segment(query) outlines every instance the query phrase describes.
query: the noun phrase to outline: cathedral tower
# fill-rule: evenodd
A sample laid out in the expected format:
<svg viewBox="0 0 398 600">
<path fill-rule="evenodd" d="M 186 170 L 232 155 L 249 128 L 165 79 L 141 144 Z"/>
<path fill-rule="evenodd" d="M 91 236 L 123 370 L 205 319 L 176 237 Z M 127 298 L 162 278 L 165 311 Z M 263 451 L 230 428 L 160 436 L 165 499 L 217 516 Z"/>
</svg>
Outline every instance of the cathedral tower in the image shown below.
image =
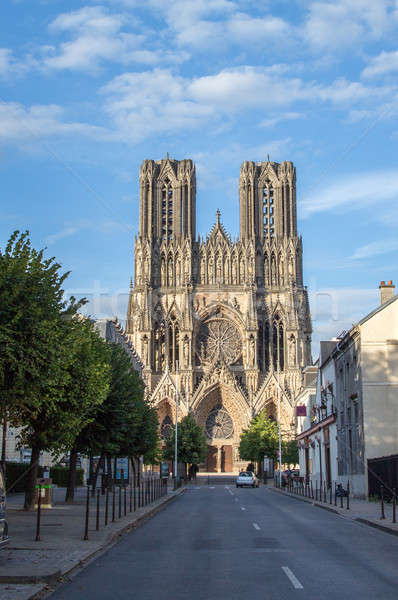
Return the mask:
<svg viewBox="0 0 398 600">
<path fill-rule="evenodd" d="M 277 379 L 282 389 L 281 420 L 286 433 L 293 430 L 295 400 L 302 386 L 302 368 L 310 363 L 311 325 L 307 295 L 302 276 L 302 240 L 297 234 L 296 213 L 296 173 L 292 162 L 243 162 L 239 183 L 240 209 L 240 238 L 233 242 L 225 230 L 218 210 L 214 226 L 206 239 L 195 238 L 196 194 L 195 168 L 191 160 L 175 160 L 168 157 L 159 161 L 145 160 L 140 171 L 140 210 L 139 233 L 135 241 L 135 284 L 131 287 L 126 330 L 142 358 L 148 396 L 157 407 L 164 437 L 175 417 L 175 403 L 178 389 L 181 415 L 192 413 L 205 430 L 209 446 L 208 457 L 203 469 L 230 471 L 243 467 L 238 451 L 240 433 L 260 411 L 265 410 L 271 419 L 276 417 Z"/>
</svg>

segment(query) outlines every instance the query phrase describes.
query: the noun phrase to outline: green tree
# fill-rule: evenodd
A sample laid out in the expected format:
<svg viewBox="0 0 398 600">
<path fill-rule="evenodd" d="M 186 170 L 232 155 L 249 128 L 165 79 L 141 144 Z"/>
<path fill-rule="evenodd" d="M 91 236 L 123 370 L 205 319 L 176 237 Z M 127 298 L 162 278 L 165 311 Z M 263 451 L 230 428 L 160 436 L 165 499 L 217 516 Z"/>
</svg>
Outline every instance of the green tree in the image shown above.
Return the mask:
<svg viewBox="0 0 398 600">
<path fill-rule="evenodd" d="M 243 460 L 248 460 L 254 462 L 261 462 L 265 456 L 276 460 L 278 448 L 278 427 L 276 422 L 268 418 L 265 411 L 263 411 L 252 420 L 248 429 L 242 432 L 240 440 L 239 452 L 240 456 Z"/>
<path fill-rule="evenodd" d="M 110 386 L 111 372 L 111 366 L 109 360 L 109 349 L 107 344 L 101 337 L 89 319 L 74 319 L 73 324 L 74 333 L 73 340 L 73 345 L 70 349 L 71 354 L 70 373 L 70 378 L 65 391 L 70 403 L 78 408 L 80 422 L 79 429 L 81 430 L 94 420 L 98 410 L 107 397 Z M 78 450 L 75 437 L 73 445 L 70 451 L 68 479 L 66 497 L 66 502 L 73 502 L 74 494 Z"/>
<path fill-rule="evenodd" d="M 282 443 L 282 458 L 283 464 L 287 464 L 289 466 L 298 464 L 299 460 L 299 456 L 297 444 L 296 440 L 283 440 Z"/>
<path fill-rule="evenodd" d="M 99 465 L 106 459 L 109 463 L 112 457 L 122 456 L 137 457 L 154 451 L 158 446 L 158 427 L 156 410 L 145 402 L 143 395 L 144 390 L 143 383 L 139 375 L 133 368 L 129 357 L 123 348 L 117 344 L 108 344 L 111 379 L 109 390 L 106 399 L 98 408 L 93 420 L 77 436 L 74 447 L 76 451 L 91 456 L 100 456 Z"/>
<path fill-rule="evenodd" d="M 0 253 L 0 347 L 6 351 L 1 355 L 0 378 L 3 418 L 8 418 L 11 424 L 23 427 L 20 441 L 32 448 L 30 468 L 26 484 L 25 509 L 29 509 L 33 506 L 34 487 L 41 450 L 56 451 L 71 444 L 81 426 L 79 406 L 68 400 L 67 390 L 71 377 L 71 367 L 76 336 L 74 318 L 85 301 L 65 300 L 62 285 L 69 273 L 60 274 L 60 266 L 53 258 L 45 258 L 43 250 L 32 249 L 28 233 L 14 232 L 4 251 Z"/>
<path fill-rule="evenodd" d="M 192 414 L 187 414 L 178 425 L 178 431 L 177 435 L 178 449 L 177 457 L 179 462 L 187 464 L 198 464 L 204 461 L 207 453 L 207 444 L 206 437 L 201 427 L 196 423 Z M 175 427 L 171 429 L 171 433 L 166 441 L 166 445 L 164 451 L 164 457 L 169 460 L 173 460 L 175 455 Z"/>
</svg>

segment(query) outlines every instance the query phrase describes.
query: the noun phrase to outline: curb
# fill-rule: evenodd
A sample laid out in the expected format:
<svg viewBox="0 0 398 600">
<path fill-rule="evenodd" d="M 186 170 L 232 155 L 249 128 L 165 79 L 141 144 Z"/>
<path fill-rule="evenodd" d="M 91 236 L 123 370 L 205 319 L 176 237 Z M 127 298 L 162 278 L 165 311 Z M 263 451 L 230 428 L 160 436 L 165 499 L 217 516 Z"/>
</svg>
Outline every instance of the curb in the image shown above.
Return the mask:
<svg viewBox="0 0 398 600">
<path fill-rule="evenodd" d="M 369 520 L 358 517 L 358 518 L 353 519 L 358 522 L 374 528 L 390 534 L 396 536 L 398 536 L 398 530 L 393 530 L 387 527 Z"/>
<path fill-rule="evenodd" d="M 82 558 L 75 564 L 63 570 L 59 569 L 51 573 L 44 575 L 23 575 L 17 576 L 0 575 L 0 584 L 56 584 L 59 579 L 71 574 L 74 570 L 83 568 L 87 562 L 91 562 L 98 555 L 106 551 L 117 542 L 119 538 L 131 530 L 142 524 L 148 519 L 152 517 L 159 512 L 175 499 L 185 492 L 186 488 L 181 488 L 177 493 L 172 496 L 167 497 L 162 503 L 157 505 L 138 517 L 132 522 L 126 524 L 123 528 L 116 532 L 110 534 L 103 545 Z M 30 598 L 30 600 L 41 597 L 43 590 L 38 591 L 40 592 L 35 592 Z"/>
<path fill-rule="evenodd" d="M 284 491 L 279 491 L 275 488 L 269 488 L 275 492 L 281 494 L 299 501 L 302 501 L 306 503 L 328 511 L 338 515 L 344 518 L 351 518 L 347 513 L 347 515 L 343 514 L 337 510 L 329 506 L 325 506 L 316 502 L 312 502 L 311 499 L 306 499 Z M 364 518 L 358 517 L 352 517 L 351 520 L 368 526 L 398 537 L 398 530 L 394 530 L 390 528 L 380 524 Z"/>
</svg>

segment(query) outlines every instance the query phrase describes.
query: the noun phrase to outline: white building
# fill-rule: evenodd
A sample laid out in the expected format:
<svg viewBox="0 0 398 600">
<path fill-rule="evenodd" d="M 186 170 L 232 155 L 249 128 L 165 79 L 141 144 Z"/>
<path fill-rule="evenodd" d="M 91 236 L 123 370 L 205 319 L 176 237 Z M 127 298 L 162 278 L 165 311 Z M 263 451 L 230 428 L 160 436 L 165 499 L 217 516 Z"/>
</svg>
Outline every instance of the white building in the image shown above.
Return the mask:
<svg viewBox="0 0 398 600">
<path fill-rule="evenodd" d="M 335 341 L 321 342 L 315 401 L 312 408 L 308 399 L 307 416 L 297 418 L 297 439 L 299 444 L 300 470 L 313 485 L 323 479 L 328 484 L 341 483 L 345 489 L 349 480 L 351 493 L 356 497 L 367 497 L 369 492 L 368 460 L 398 454 L 398 296 L 394 296 L 394 286 L 390 280 L 386 285 L 384 281 L 380 283 L 381 304 Z"/>
</svg>

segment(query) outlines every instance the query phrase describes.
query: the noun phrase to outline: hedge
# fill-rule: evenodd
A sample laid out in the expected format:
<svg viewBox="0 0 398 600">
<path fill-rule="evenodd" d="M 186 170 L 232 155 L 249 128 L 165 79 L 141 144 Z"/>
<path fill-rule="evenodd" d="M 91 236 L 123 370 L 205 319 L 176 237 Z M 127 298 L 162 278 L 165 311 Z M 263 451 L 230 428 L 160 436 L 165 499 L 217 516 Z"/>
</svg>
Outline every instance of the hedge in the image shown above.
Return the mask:
<svg viewBox="0 0 398 600">
<path fill-rule="evenodd" d="M 30 466 L 29 463 L 24 463 L 8 461 L 6 463 L 6 488 L 10 493 L 25 492 L 25 477 L 23 476 L 28 470 Z M 50 468 L 50 476 L 52 479 L 53 483 L 61 487 L 66 487 L 68 475 L 68 467 L 54 466 Z M 79 486 L 83 485 L 83 479 L 84 473 L 83 469 L 77 469 L 75 484 Z M 43 466 L 38 466 L 38 477 L 43 476 Z"/>
</svg>

